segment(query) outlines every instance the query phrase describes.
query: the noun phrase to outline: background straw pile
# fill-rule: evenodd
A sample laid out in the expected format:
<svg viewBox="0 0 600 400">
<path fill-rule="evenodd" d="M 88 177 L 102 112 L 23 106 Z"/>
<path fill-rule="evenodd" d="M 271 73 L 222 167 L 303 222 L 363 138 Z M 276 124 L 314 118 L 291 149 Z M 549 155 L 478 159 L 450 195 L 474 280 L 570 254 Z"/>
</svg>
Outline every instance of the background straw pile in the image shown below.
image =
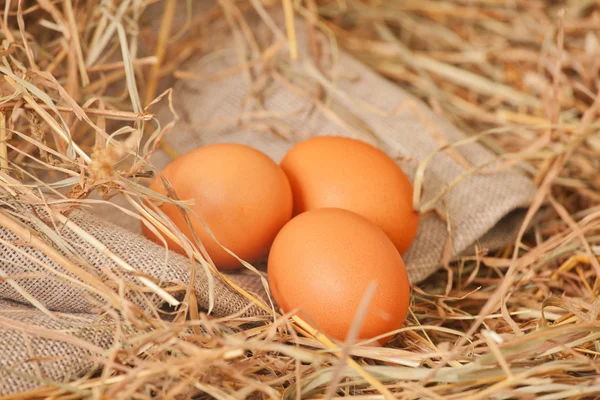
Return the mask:
<svg viewBox="0 0 600 400">
<path fill-rule="evenodd" d="M 360 344 L 342 349 L 328 347 L 309 335 L 303 335 L 288 317 L 273 322 L 269 317 L 210 319 L 192 308 L 175 313 L 171 321 L 160 320 L 154 312 L 132 313 L 123 305 L 113 304 L 111 311 L 126 316 L 126 325 L 114 327 L 117 341 L 99 362 L 105 367 L 69 385 L 53 382 L 16 398 L 141 398 L 317 398 L 342 395 L 359 399 L 399 398 L 502 399 L 507 397 L 552 399 L 600 397 L 600 139 L 599 133 L 600 7 L 594 0 L 552 1 L 524 0 L 371 1 L 343 0 L 316 1 L 224 0 L 216 7 L 170 28 L 174 10 L 192 3 L 169 0 L 52 0 L 22 1 L 6 1 L 0 20 L 0 94 L 0 183 L 5 193 L 21 192 L 24 203 L 52 194 L 67 206 L 78 203 L 92 208 L 118 197 L 139 209 L 144 194 L 143 179 L 152 173 L 145 161 L 171 127 L 157 124 L 152 112 L 157 104 L 169 103 L 170 87 L 176 79 L 191 79 L 179 66 L 193 54 L 216 51 L 215 33 L 202 30 L 206 21 L 222 20 L 223 29 L 245 32 L 239 11 L 255 8 L 261 13 L 283 4 L 288 23 L 280 28 L 288 34 L 290 53 L 294 55 L 293 15 L 305 18 L 314 29 L 324 30 L 337 45 L 428 103 L 434 109 L 497 154 L 500 166 L 515 165 L 532 178 L 540 188 L 526 220 L 530 221 L 543 205 L 549 211 L 528 231 L 523 230 L 515 244 L 495 254 L 484 251 L 451 264 L 414 289 L 414 299 L 407 323 L 389 349 Z M 163 20 L 151 21 L 145 11 L 150 5 Z M 129 335 L 127 326 L 136 327 L 137 335 Z M 3 210 L 0 223 L 8 221 Z M 197 318 L 185 321 L 186 313 Z M 115 206 L 116 213 L 128 212 Z"/>
</svg>

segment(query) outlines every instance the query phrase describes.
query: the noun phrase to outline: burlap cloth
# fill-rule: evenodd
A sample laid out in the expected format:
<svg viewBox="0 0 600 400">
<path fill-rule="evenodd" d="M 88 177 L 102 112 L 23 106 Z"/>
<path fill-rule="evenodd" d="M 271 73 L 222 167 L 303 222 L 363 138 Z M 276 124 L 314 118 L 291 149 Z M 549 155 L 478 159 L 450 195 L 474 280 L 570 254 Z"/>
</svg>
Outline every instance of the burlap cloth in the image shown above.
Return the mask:
<svg viewBox="0 0 600 400">
<path fill-rule="evenodd" d="M 235 50 L 241 44 L 228 37 L 218 39 L 222 49 L 217 57 L 195 59 L 181 68 L 205 78 L 200 81 L 182 80 L 174 87 L 175 107 L 182 118 L 166 140 L 179 154 L 208 143 L 225 142 L 244 143 L 262 150 L 278 162 L 293 144 L 310 136 L 322 134 L 352 136 L 374 143 L 399 160 L 400 165 L 412 178 L 419 163 L 432 153 L 437 152 L 425 169 L 423 203 L 433 198 L 451 182 L 471 167 L 488 162 L 495 156 L 477 142 L 456 147 L 454 154 L 438 150 L 445 144 L 463 139 L 465 135 L 406 92 L 371 71 L 342 51 L 327 75 L 319 72 L 313 61 L 309 61 L 305 27 L 299 19 L 297 27 L 300 62 L 291 62 L 285 45 L 267 61 L 253 64 L 252 79 L 235 67 L 241 62 Z M 97 353 L 113 344 L 109 322 L 98 323 L 101 300 L 44 266 L 78 280 L 40 251 L 28 246 L 19 246 L 19 252 L 3 244 L 0 248 L 0 267 L 4 277 L 18 276 L 0 283 L 0 336 L 0 394 L 22 391 L 50 381 L 70 381 L 85 371 L 90 371 L 101 358 Z M 472 253 L 476 243 L 482 248 L 496 249 L 509 244 L 519 229 L 526 207 L 535 193 L 534 184 L 513 169 L 490 174 L 473 174 L 456 185 L 436 206 L 437 211 L 422 216 L 417 238 L 405 258 L 412 284 L 419 283 L 439 267 L 451 231 L 452 256 Z M 181 300 L 193 266 L 187 258 L 171 253 L 165 263 L 165 250 L 139 236 L 139 223 L 113 210 L 99 207 L 92 212 L 76 210 L 68 214 L 71 220 L 101 242 L 112 252 L 163 287 L 176 285 L 183 289 L 173 294 Z M 71 230 L 48 222 L 48 226 L 72 244 L 78 255 L 74 261 L 109 284 L 114 278 L 109 272 L 128 282 L 139 284 L 138 278 L 121 270 L 115 263 Z M 243 310 L 249 303 L 215 276 L 214 315 L 222 316 Z M 208 309 L 208 281 L 203 269 L 198 268 L 194 287 L 200 309 Z M 234 280 L 259 295 L 262 287 L 259 278 L 245 273 L 231 275 Z M 30 306 L 17 287 L 24 290 L 49 310 L 62 313 L 57 320 Z M 163 301 L 150 292 L 140 298 L 125 291 L 125 297 L 142 308 L 147 304 L 159 305 Z M 261 43 L 278 40 L 255 18 L 253 30 Z M 159 169 L 171 160 L 161 149 L 151 160 Z M 0 231 L 0 239 L 17 244 L 18 237 L 4 227 Z M 319 39 L 326 64 L 332 53 L 323 37 Z M 326 89 L 317 98 L 314 81 L 320 79 Z M 71 342 L 67 338 L 80 338 L 90 344 L 87 348 Z M 257 307 L 246 308 L 246 315 L 259 313 Z M 166 122 L 169 112 L 163 109 L 159 115 Z M 42 331 L 31 331 L 30 326 L 38 326 Z"/>
</svg>

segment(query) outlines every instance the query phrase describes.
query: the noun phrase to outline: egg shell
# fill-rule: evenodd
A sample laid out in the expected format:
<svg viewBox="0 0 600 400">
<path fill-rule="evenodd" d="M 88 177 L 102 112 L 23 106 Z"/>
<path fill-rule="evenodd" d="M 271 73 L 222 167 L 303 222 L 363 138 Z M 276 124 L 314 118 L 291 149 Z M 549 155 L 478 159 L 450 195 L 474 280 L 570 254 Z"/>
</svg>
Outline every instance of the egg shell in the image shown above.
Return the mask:
<svg viewBox="0 0 600 400">
<path fill-rule="evenodd" d="M 207 225 L 219 242 L 242 259 L 252 263 L 266 257 L 269 248 L 278 232 L 292 216 L 292 195 L 289 183 L 281 168 L 271 159 L 260 151 L 246 145 L 225 143 L 201 147 L 183 155 L 168 165 L 162 172 L 182 201 L 193 199 L 195 204 L 190 207 Z M 209 234 L 196 217 L 188 213 L 195 231 L 211 258 L 219 269 L 233 269 L 241 267 L 241 263 L 223 249 Z M 159 207 L 193 243 L 192 233 L 176 206 L 170 203 L 165 203 Z M 158 193 L 167 194 L 159 176 L 151 182 L 150 188 Z M 164 243 L 142 224 L 144 234 L 159 244 Z M 169 248 L 179 252 L 184 250 L 166 237 Z"/>
<path fill-rule="evenodd" d="M 286 224 L 274 240 L 268 259 L 268 279 L 274 300 L 286 313 L 298 308 L 325 333 L 339 340 L 344 340 L 355 318 L 358 307 L 370 283 L 375 280 L 377 286 L 359 333 L 359 339 L 370 339 L 401 327 L 406 317 L 410 299 L 410 286 L 406 270 L 401 256 L 387 235 L 378 227 L 357 214 L 343 209 L 321 208 L 302 213 Z M 384 343 L 390 340 L 389 335 L 379 342 Z"/>
<path fill-rule="evenodd" d="M 360 214 L 383 229 L 401 253 L 405 254 L 413 242 L 417 232 L 419 217 L 412 205 L 413 187 L 409 179 L 396 162 L 385 153 L 379 149 L 359 140 L 336 136 L 319 136 L 310 138 L 295 145 L 284 157 L 280 164 L 288 177 L 293 191 L 295 215 L 312 209 L 329 207 L 346 209 Z"/>
</svg>

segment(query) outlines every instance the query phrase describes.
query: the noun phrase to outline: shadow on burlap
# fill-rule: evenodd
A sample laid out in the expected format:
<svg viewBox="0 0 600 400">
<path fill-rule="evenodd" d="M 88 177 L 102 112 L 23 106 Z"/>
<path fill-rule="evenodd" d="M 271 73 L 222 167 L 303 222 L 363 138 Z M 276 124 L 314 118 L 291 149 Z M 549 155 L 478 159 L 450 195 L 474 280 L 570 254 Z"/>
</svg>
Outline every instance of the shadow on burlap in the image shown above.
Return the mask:
<svg viewBox="0 0 600 400">
<path fill-rule="evenodd" d="M 300 62 L 291 63 L 285 46 L 271 58 L 254 69 L 254 79 L 250 85 L 244 73 L 234 71 L 240 62 L 231 37 L 219 37 L 220 56 L 201 60 L 200 56 L 181 68 L 208 79 L 179 81 L 174 88 L 175 107 L 181 119 L 165 141 L 181 154 L 202 145 L 220 142 L 244 143 L 262 150 L 278 162 L 293 144 L 308 137 L 321 134 L 350 136 L 376 144 L 398 161 L 412 179 L 419 162 L 436 152 L 425 170 L 422 203 L 426 203 L 470 167 L 486 163 L 495 156 L 477 142 L 456 147 L 453 153 L 437 151 L 444 145 L 463 139 L 465 135 L 406 92 L 376 74 L 342 51 L 338 61 L 329 67 L 337 83 L 327 86 L 327 98 L 321 96 L 318 104 L 314 103 L 315 84 L 322 76 L 306 55 L 309 50 L 302 21 L 297 22 Z M 97 354 L 114 342 L 106 321 L 97 328 L 100 317 L 96 312 L 102 301 L 63 277 L 77 278 L 34 248 L 21 245 L 19 253 L 4 245 L 0 249 L 0 265 L 4 276 L 22 276 L 17 279 L 0 281 L 0 339 L 0 395 L 30 389 L 48 381 L 69 381 L 96 366 Z M 516 170 L 510 169 L 490 174 L 473 174 L 456 185 L 435 207 L 436 211 L 423 216 L 415 242 L 405 258 L 411 282 L 417 284 L 439 269 L 450 226 L 453 256 L 473 253 L 475 243 L 481 248 L 496 249 L 511 243 L 520 227 L 526 207 L 535 195 L 535 186 Z M 100 241 L 112 252 L 163 287 L 181 287 L 173 295 L 182 300 L 193 267 L 198 270 L 194 287 L 200 309 L 208 309 L 208 281 L 206 273 L 183 256 L 171 254 L 140 236 L 139 222 L 109 208 L 99 207 L 92 212 L 77 209 L 68 215 L 73 222 Z M 110 285 L 110 271 L 123 279 L 139 283 L 138 278 L 124 272 L 111 260 L 70 229 L 46 222 L 71 244 L 79 256 L 75 261 Z M 214 315 L 223 316 L 242 311 L 248 316 L 261 313 L 257 307 L 248 307 L 248 301 L 214 276 Z M 251 292 L 264 295 L 260 278 L 240 272 L 229 276 Z M 57 320 L 30 306 L 16 286 L 28 293 L 49 310 L 62 313 Z M 130 301 L 143 308 L 149 304 L 159 306 L 163 300 L 149 292 L 144 296 L 134 295 Z M 263 43 L 275 40 L 270 32 L 254 18 L 257 40 Z M 151 160 L 160 169 L 171 160 L 160 149 Z M 5 228 L 0 228 L 0 238 L 15 243 L 18 238 Z M 64 341 L 64 335 L 85 340 L 88 348 Z M 43 334 L 23 331 L 22 322 L 43 329 Z M 331 54 L 325 38 L 319 37 L 325 59 Z M 165 122 L 169 119 L 168 109 L 158 113 Z M 64 277 L 48 271 L 43 265 L 50 265 Z M 293 81 L 301 90 L 293 89 L 285 80 Z M 260 92 L 262 105 L 258 107 L 257 96 L 249 96 Z M 51 331 L 69 332 L 52 338 Z M 217 79 L 217 73 L 230 71 Z M 38 278 L 22 277 L 34 273 Z"/>
</svg>

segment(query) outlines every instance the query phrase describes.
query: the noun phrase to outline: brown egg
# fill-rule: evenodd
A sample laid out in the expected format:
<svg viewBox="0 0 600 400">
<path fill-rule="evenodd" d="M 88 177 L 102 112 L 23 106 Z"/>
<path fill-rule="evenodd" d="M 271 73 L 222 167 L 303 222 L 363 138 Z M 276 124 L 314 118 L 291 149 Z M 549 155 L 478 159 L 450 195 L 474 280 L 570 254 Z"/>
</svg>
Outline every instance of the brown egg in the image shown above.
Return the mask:
<svg viewBox="0 0 600 400">
<path fill-rule="evenodd" d="M 162 173 L 167 178 L 182 201 L 192 199 L 196 203 L 190 207 L 207 225 L 219 242 L 242 259 L 249 262 L 255 262 L 265 257 L 272 242 L 279 231 L 292 216 L 292 198 L 291 191 L 287 178 L 279 166 L 265 154 L 253 148 L 239 144 L 217 144 L 199 148 L 180 157 L 167 166 Z M 190 218 L 194 229 L 216 266 L 221 269 L 231 269 L 241 267 L 241 263 L 225 251 L 208 233 L 197 218 L 190 214 Z M 160 208 L 186 236 L 193 241 L 193 236 L 183 217 L 173 204 L 165 203 Z M 166 193 L 159 176 L 152 183 L 150 188 L 160 193 Z M 144 234 L 158 243 L 162 243 L 149 229 L 142 225 Z M 183 251 L 180 247 L 167 239 L 170 248 L 179 252 Z"/>
<path fill-rule="evenodd" d="M 282 160 L 281 165 L 291 183 L 294 199 L 294 214 L 317 208 L 329 207 L 346 209 L 360 214 L 383 229 L 401 253 L 405 253 L 411 245 L 416 235 L 419 218 L 412 205 L 413 188 L 411 182 L 399 166 L 384 152 L 364 142 L 348 138 L 331 136 L 322 136 L 308 139 L 295 145 Z"/>
<path fill-rule="evenodd" d="M 377 285 L 360 330 L 359 339 L 370 339 L 401 327 L 406 316 L 410 298 L 410 287 L 406 270 L 402 258 L 388 236 L 378 227 L 356 213 L 341 209 L 321 208 L 300 214 L 287 223 L 277 236 L 272 246 L 268 260 L 268 279 L 273 296 L 278 305 L 286 312 L 298 309 L 328 335 L 340 340 L 345 338 L 351 326 L 360 303 L 370 283 L 374 280 Z M 386 343 L 391 337 L 387 337 L 379 342 Z"/>
</svg>

